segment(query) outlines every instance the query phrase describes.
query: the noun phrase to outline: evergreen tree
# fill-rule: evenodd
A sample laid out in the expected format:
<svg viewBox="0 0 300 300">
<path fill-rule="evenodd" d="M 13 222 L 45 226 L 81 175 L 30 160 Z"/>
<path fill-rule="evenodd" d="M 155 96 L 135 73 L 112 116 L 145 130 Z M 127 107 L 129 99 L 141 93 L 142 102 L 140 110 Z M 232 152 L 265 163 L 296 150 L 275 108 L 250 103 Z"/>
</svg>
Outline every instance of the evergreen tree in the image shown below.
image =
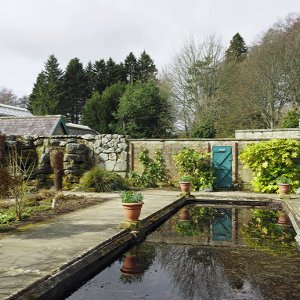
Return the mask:
<svg viewBox="0 0 300 300">
<path fill-rule="evenodd" d="M 138 61 L 138 79 L 142 81 L 142 82 L 146 82 L 147 80 L 155 78 L 157 71 L 156 67 L 153 60 L 151 58 L 145 51 L 143 51 Z"/>
<path fill-rule="evenodd" d="M 45 70 L 40 73 L 35 84 L 32 92 L 29 98 L 29 109 L 33 114 L 38 115 L 55 114 L 59 112 L 58 108 L 62 93 L 62 77 L 63 73 L 59 66 L 58 62 L 54 55 L 50 55 L 48 59 L 45 64 Z"/>
<path fill-rule="evenodd" d="M 126 58 L 124 62 L 126 77 L 128 83 L 132 83 L 136 81 L 138 78 L 138 63 L 136 58 L 132 52 L 130 52 L 128 56 Z"/>
<path fill-rule="evenodd" d="M 108 58 L 110 59 L 106 62 L 106 69 L 107 75 L 106 73 L 107 82 L 107 86 L 110 86 L 116 83 L 122 79 L 122 73 L 118 64 L 115 63 L 112 58 Z"/>
<path fill-rule="evenodd" d="M 79 123 L 80 115 L 89 93 L 87 86 L 87 78 L 82 64 L 77 57 L 71 60 L 67 66 L 63 79 L 63 96 L 60 107 L 61 111 L 67 118 L 70 122 L 75 123 Z"/>
<path fill-rule="evenodd" d="M 40 72 L 42 73 L 39 73 L 36 81 L 33 88 L 32 92 L 29 97 L 28 109 L 32 114 L 37 115 L 45 115 L 48 113 L 48 109 L 47 104 L 44 100 L 43 95 L 47 94 L 46 93 L 46 85 L 47 85 L 46 81 L 46 76 L 44 71 Z"/>
<path fill-rule="evenodd" d="M 104 59 L 102 59 L 100 60 L 95 62 L 93 66 L 94 80 L 94 91 L 99 91 L 97 92 L 102 93 L 105 89 L 107 86 L 107 71 L 106 64 Z"/>
<path fill-rule="evenodd" d="M 230 45 L 228 49 L 226 50 L 225 55 L 225 59 L 227 62 L 230 61 L 240 61 L 244 58 L 246 53 L 247 53 L 247 47 L 244 41 L 244 40 L 239 33 L 236 33 L 233 37 L 231 41 L 230 40 Z"/>
<path fill-rule="evenodd" d="M 150 80 L 144 84 L 138 81 L 134 84 L 127 85 L 125 92 L 121 98 L 116 117 L 118 121 L 117 127 L 117 131 L 124 134 L 127 134 L 134 138 L 140 138 L 163 137 L 168 135 L 168 131 L 170 127 L 171 118 L 170 117 L 169 106 L 166 98 L 162 95 L 158 86 L 155 80 Z"/>
<path fill-rule="evenodd" d="M 95 75 L 93 71 L 93 64 L 89 61 L 85 69 L 86 78 L 87 80 L 88 97 L 89 99 L 95 90 L 94 84 L 95 82 Z"/>
<path fill-rule="evenodd" d="M 100 133 L 115 133 L 116 121 L 113 115 L 116 113 L 119 103 L 120 99 L 123 94 L 126 86 L 122 83 L 118 83 L 106 88 L 102 94 L 95 92 L 92 96 L 86 103 L 83 110 L 81 124 L 87 125 L 96 130 Z"/>
</svg>

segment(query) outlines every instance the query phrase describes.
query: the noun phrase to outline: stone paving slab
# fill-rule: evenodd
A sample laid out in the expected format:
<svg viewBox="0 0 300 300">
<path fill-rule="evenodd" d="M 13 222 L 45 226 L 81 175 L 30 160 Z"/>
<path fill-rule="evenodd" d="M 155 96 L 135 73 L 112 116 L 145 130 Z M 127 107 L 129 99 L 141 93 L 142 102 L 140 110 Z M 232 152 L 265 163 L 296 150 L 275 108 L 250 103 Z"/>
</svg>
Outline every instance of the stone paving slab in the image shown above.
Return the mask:
<svg viewBox="0 0 300 300">
<path fill-rule="evenodd" d="M 106 200 L 102 203 L 64 215 L 53 218 L 46 222 L 36 224 L 24 231 L 4 237 L 0 241 L 0 299 L 3 299 L 48 274 L 53 272 L 63 265 L 76 258 L 121 231 L 118 226 L 123 219 L 123 213 L 118 193 L 85 193 L 63 192 L 69 194 L 83 195 L 87 197 L 99 197 Z M 146 217 L 177 200 L 180 196 L 179 191 L 149 190 L 143 191 L 145 204 L 142 210 L 141 219 Z M 274 195 L 228 191 L 228 192 L 193 193 L 198 199 L 261 199 L 278 200 L 278 195 Z M 290 199 L 291 206 L 300 214 L 299 210 L 300 206 L 300 199 Z"/>
<path fill-rule="evenodd" d="M 123 213 L 118 193 L 94 193 L 87 196 L 105 198 L 107 201 L 93 206 L 61 216 L 56 217 L 46 222 L 35 224 L 29 229 L 16 234 L 8 235 L 0 240 L 0 299 L 3 299 L 21 289 L 40 278 L 50 273 L 94 247 L 120 231 L 118 225 L 123 219 Z M 178 199 L 179 192 L 151 191 L 145 192 L 144 206 L 142 212 L 141 219 L 164 207 Z"/>
</svg>

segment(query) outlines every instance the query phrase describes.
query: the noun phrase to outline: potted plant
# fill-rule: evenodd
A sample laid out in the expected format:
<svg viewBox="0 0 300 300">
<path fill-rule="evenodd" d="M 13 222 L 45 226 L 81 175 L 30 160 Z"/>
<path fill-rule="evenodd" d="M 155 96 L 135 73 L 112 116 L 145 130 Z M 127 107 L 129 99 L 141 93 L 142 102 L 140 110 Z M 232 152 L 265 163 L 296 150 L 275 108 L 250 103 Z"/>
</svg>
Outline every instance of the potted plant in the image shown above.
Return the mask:
<svg viewBox="0 0 300 300">
<path fill-rule="evenodd" d="M 291 179 L 287 177 L 284 175 L 283 175 L 278 178 L 277 177 L 277 182 L 280 195 L 281 194 L 289 194 L 291 185 Z"/>
<path fill-rule="evenodd" d="M 180 181 L 179 182 L 182 193 L 182 194 L 187 195 L 189 195 L 191 190 L 191 177 L 188 175 L 184 175 L 180 177 Z"/>
<path fill-rule="evenodd" d="M 122 205 L 123 207 L 126 220 L 131 221 L 138 221 L 139 216 L 140 216 L 142 205 L 144 204 L 142 200 L 143 200 L 144 196 L 141 193 L 132 191 L 124 191 L 120 193 L 120 194 Z"/>
<path fill-rule="evenodd" d="M 281 225 L 285 225 L 289 223 L 289 218 L 287 214 L 284 210 L 280 210 L 282 211 L 279 211 L 278 220 L 278 224 Z"/>
</svg>

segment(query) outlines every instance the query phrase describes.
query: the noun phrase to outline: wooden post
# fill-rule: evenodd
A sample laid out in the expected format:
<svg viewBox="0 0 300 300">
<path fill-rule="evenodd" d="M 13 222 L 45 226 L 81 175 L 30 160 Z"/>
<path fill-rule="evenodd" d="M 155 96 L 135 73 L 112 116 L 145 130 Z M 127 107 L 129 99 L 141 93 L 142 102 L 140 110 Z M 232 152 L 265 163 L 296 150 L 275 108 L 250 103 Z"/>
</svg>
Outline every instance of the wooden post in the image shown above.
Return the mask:
<svg viewBox="0 0 300 300">
<path fill-rule="evenodd" d="M 0 133 L 0 164 L 4 163 L 5 159 L 5 142 L 6 138 L 5 134 Z"/>
<path fill-rule="evenodd" d="M 238 162 L 239 164 L 238 153 L 239 149 L 238 148 L 238 144 L 236 141 L 234 144 L 234 183 L 238 184 Z"/>
</svg>

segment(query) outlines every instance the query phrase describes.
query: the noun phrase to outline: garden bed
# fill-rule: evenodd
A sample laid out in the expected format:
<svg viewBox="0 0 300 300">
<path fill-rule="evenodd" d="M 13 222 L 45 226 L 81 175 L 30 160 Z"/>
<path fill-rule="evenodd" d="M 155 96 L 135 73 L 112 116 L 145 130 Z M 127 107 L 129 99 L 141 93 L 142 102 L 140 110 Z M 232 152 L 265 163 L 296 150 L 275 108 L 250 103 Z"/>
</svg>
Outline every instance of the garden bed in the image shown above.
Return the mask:
<svg viewBox="0 0 300 300">
<path fill-rule="evenodd" d="M 84 208 L 103 202 L 103 199 L 99 198 L 88 198 L 83 196 L 79 197 L 74 195 L 67 195 L 61 199 L 57 200 L 56 205 L 54 209 L 52 209 L 51 199 L 50 198 L 42 200 L 36 205 L 29 205 L 25 206 L 24 211 L 24 216 L 21 221 L 13 220 L 10 221 L 10 216 L 14 214 L 14 206 L 12 202 L 9 206 L 7 201 L 0 202 L 0 217 L 2 215 L 3 222 L 0 222 L 0 238 L 4 235 L 16 232 L 22 229 L 22 227 L 39 222 L 41 222 L 57 216 L 65 214 Z M 6 215 L 8 220 L 5 222 Z M 1 202 L 3 204 L 1 209 Z M 5 203 L 7 205 L 3 205 Z"/>
</svg>

